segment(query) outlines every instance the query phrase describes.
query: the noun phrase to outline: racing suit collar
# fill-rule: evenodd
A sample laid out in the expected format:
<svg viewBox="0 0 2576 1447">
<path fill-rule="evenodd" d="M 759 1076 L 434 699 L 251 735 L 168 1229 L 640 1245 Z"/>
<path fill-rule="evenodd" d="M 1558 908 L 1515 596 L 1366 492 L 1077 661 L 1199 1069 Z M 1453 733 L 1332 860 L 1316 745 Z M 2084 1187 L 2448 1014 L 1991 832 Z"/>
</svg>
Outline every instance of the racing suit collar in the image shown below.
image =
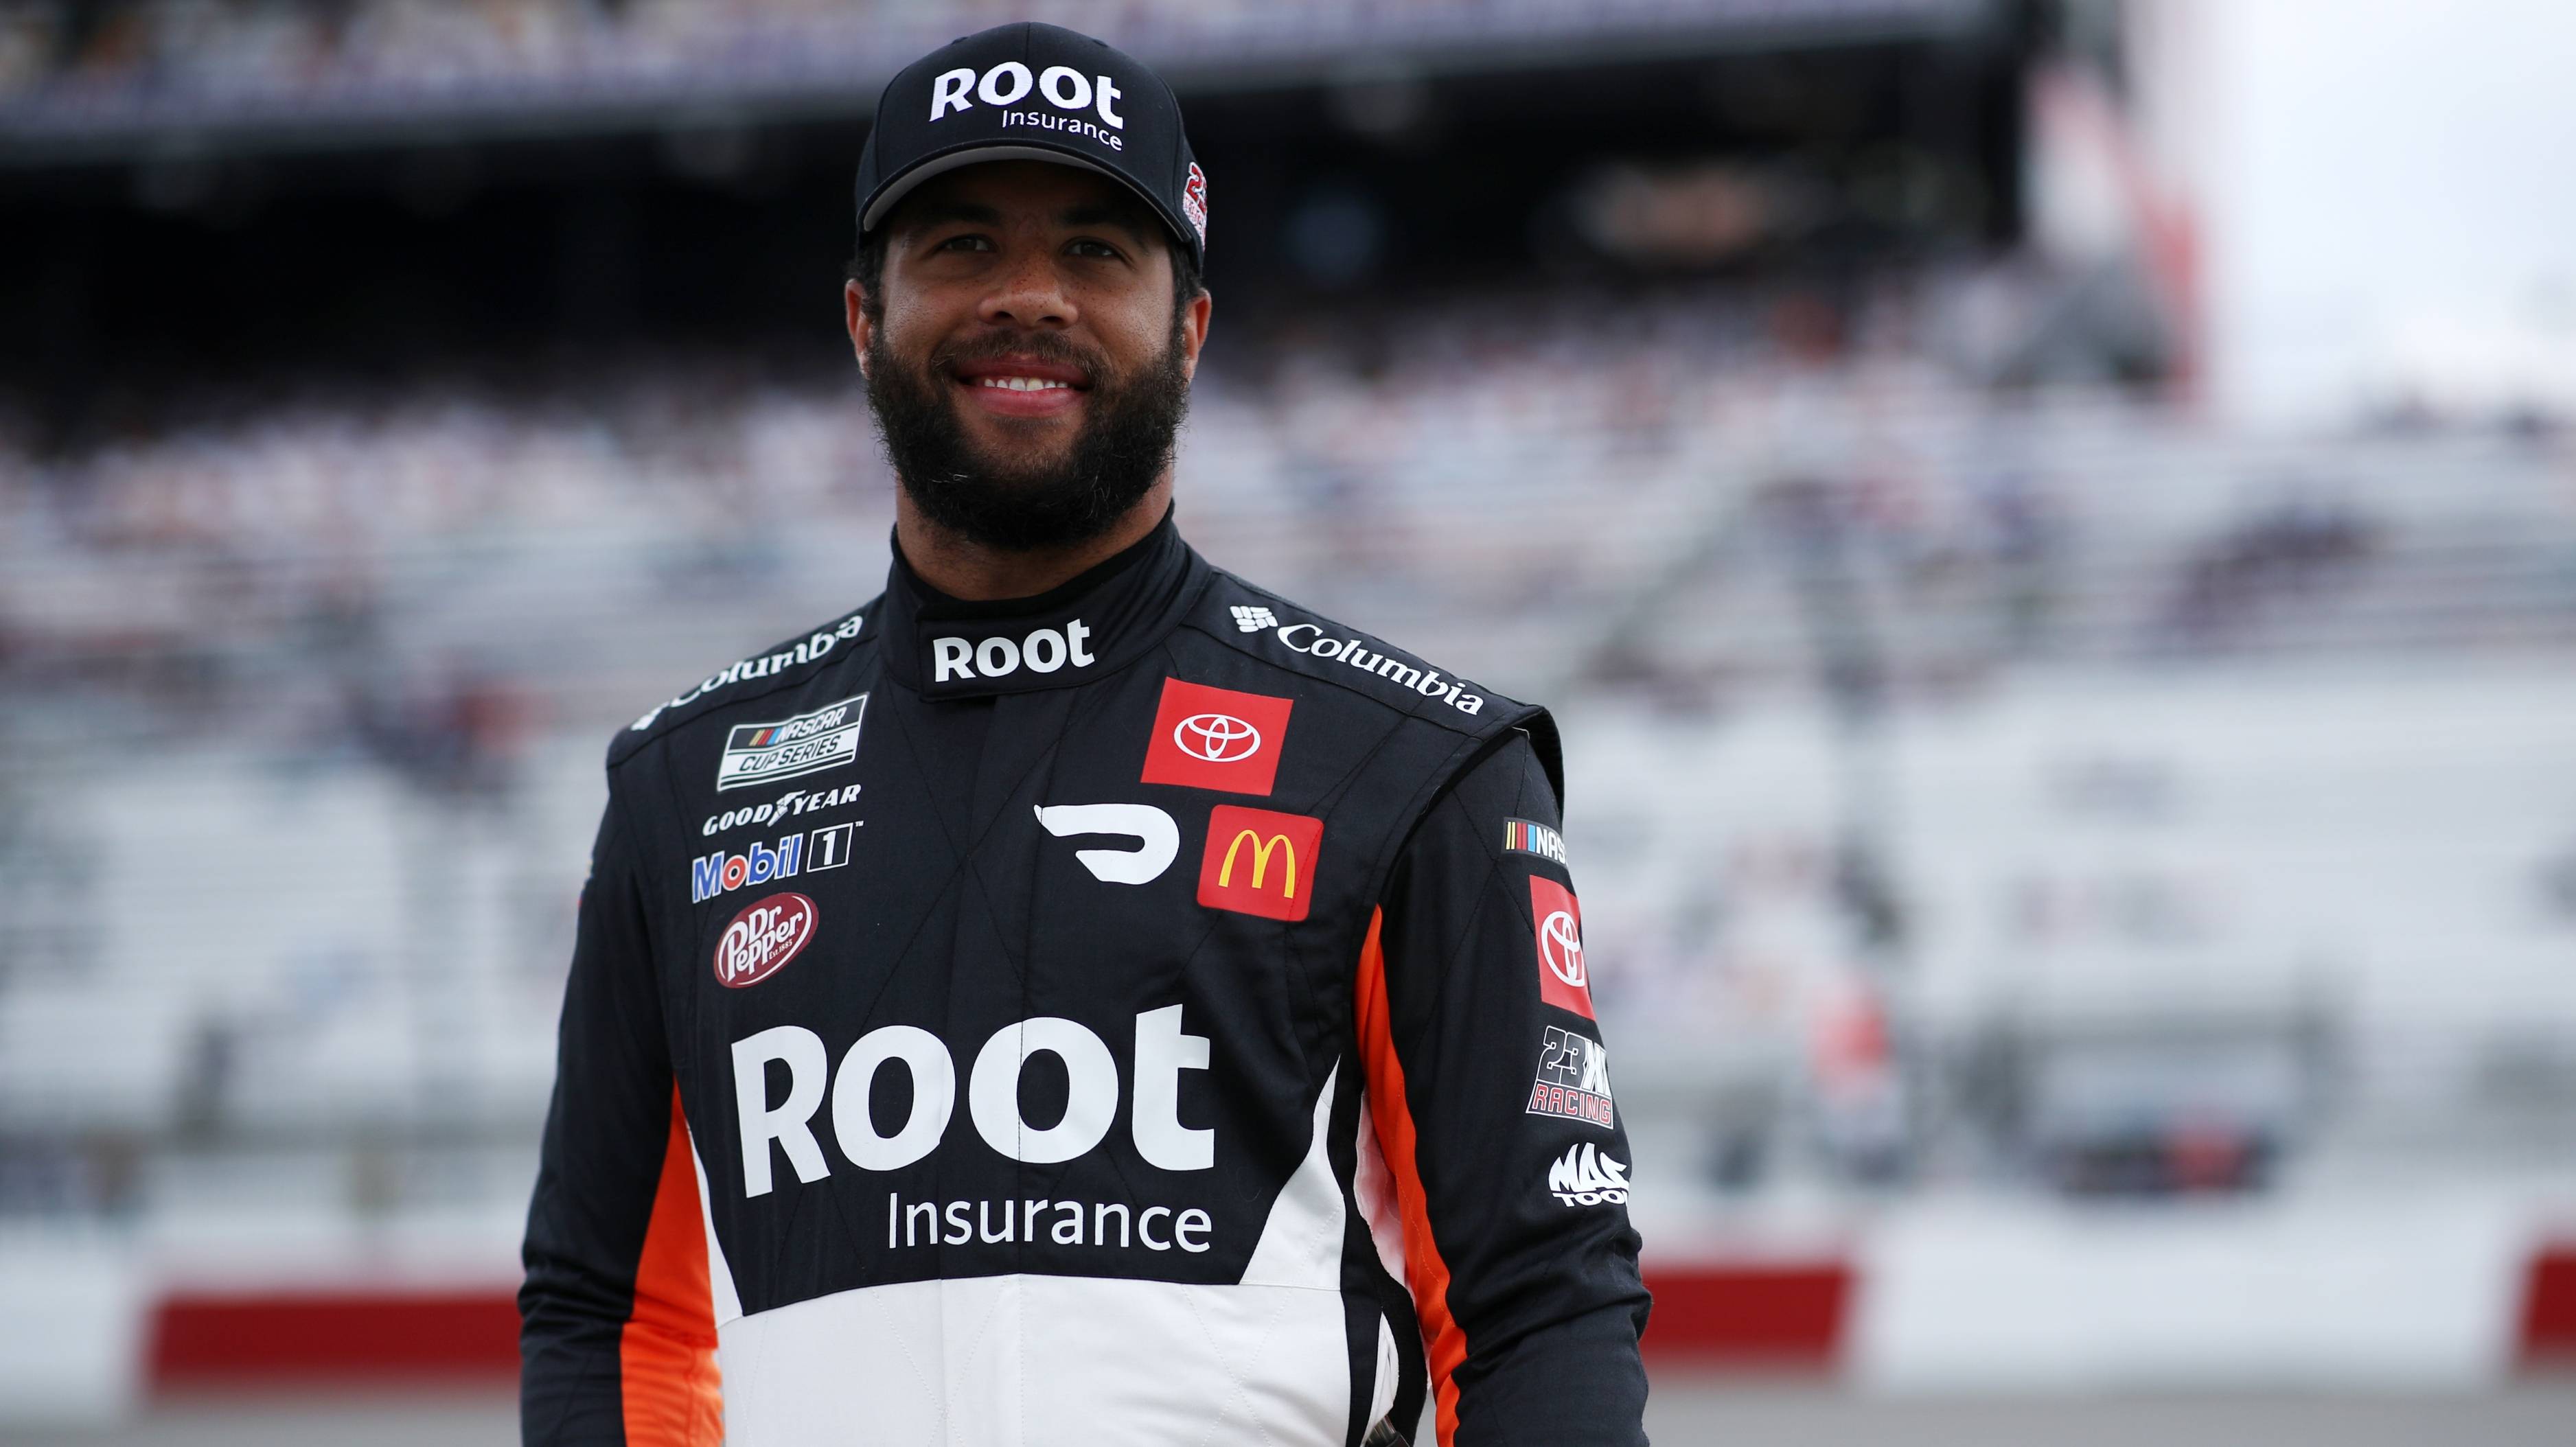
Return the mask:
<svg viewBox="0 0 2576 1447">
<path fill-rule="evenodd" d="M 885 667 L 894 680 L 936 700 L 1076 686 L 1108 675 L 1161 641 L 1208 578 L 1208 566 L 1180 537 L 1169 510 L 1146 538 L 1056 588 L 1028 598 L 987 601 L 953 599 L 921 580 L 895 545 L 878 626 Z"/>
</svg>

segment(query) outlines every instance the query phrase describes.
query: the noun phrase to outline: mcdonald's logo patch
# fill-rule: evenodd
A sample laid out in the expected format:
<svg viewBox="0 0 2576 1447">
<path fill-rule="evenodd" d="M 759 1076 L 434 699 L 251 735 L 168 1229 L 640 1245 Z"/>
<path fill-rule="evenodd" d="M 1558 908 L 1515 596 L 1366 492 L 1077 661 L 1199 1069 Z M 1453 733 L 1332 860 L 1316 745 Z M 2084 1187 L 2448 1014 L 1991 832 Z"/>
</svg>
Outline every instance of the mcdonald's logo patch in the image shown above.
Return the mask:
<svg viewBox="0 0 2576 1447">
<path fill-rule="evenodd" d="M 1304 920 L 1311 907 L 1323 822 L 1318 818 L 1221 804 L 1211 812 L 1196 899 L 1204 906 L 1286 921 Z"/>
</svg>

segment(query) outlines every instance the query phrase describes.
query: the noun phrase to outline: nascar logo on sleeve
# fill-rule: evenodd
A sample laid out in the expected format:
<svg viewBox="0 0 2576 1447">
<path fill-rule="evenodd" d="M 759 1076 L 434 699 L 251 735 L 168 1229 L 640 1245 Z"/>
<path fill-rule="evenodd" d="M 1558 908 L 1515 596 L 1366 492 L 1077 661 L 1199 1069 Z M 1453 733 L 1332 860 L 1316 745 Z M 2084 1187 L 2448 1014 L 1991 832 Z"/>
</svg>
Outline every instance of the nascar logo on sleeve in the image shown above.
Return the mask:
<svg viewBox="0 0 2576 1447">
<path fill-rule="evenodd" d="M 1549 860 L 1561 866 L 1568 862 L 1562 833 L 1552 827 L 1529 820 L 1508 817 L 1504 822 L 1503 848 L 1507 852 L 1518 852 Z"/>
<path fill-rule="evenodd" d="M 761 785 L 808 775 L 854 761 L 868 695 L 863 693 L 784 720 L 736 725 L 730 730 L 719 764 L 716 787 L 719 791 Z"/>
</svg>

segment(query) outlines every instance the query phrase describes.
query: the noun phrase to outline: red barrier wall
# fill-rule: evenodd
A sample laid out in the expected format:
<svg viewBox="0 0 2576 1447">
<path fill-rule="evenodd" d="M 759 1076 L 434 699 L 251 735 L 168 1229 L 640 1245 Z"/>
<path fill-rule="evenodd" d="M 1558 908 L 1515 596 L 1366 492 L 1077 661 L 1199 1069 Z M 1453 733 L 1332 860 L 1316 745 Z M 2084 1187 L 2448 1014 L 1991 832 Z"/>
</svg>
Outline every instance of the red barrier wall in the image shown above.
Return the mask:
<svg viewBox="0 0 2576 1447">
<path fill-rule="evenodd" d="M 1851 1292 L 1851 1269 L 1841 1262 L 1714 1266 L 1660 1271 L 1648 1277 L 1655 1302 L 1643 1349 L 1651 1362 L 1768 1369 L 1830 1371 L 1837 1363 Z"/>
<path fill-rule="evenodd" d="M 513 1296 L 501 1292 L 402 1293 L 350 1291 L 169 1297 L 155 1313 L 150 1348 L 150 1380 L 156 1388 L 302 1380 L 387 1381 L 515 1377 L 518 1364 L 518 1314 Z"/>
<path fill-rule="evenodd" d="M 306 1381 L 393 1381 L 512 1377 L 517 1369 L 517 1312 L 512 1296 L 499 1292 L 421 1293 L 353 1290 L 172 1295 L 154 1313 L 149 1374 L 156 1388 Z M 1827 1262 L 1699 1267 L 1658 1272 L 1649 1279 L 1657 1300 L 1644 1349 L 1657 1361 L 1766 1369 L 1828 1370 L 1835 1362 L 1851 1286 L 1848 1266 Z"/>
<path fill-rule="evenodd" d="M 513 1297 L 502 1291 L 431 1293 L 349 1290 L 170 1296 L 156 1310 L 150 1348 L 150 1379 L 156 1388 L 314 1381 L 508 1380 L 517 1372 L 517 1314 Z M 1828 1372 L 1837 1368 L 1852 1309 L 1854 1274 L 1847 1262 L 1827 1261 L 1669 1267 L 1649 1274 L 1656 1305 L 1643 1347 L 1649 1360 L 1660 1365 Z M 2519 1362 L 2526 1368 L 2576 1368 L 2576 1242 L 2537 1253 L 2526 1271 L 2517 1336 Z"/>
<path fill-rule="evenodd" d="M 2576 1367 L 2576 1243 L 2554 1247 L 2536 1255 L 2527 1275 L 2518 1338 L 2520 1360 L 2523 1366 Z"/>
</svg>

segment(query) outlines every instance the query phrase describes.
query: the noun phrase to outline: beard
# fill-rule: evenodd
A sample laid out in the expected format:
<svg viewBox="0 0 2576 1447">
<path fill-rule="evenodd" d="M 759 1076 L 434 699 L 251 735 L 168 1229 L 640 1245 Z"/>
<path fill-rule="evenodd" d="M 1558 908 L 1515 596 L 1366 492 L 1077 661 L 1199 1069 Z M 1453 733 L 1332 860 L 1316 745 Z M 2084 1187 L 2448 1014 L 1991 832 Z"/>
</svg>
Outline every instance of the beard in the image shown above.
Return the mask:
<svg viewBox="0 0 2576 1447">
<path fill-rule="evenodd" d="M 1085 543 L 1110 531 L 1150 489 L 1171 463 L 1178 428 L 1186 413 L 1189 381 L 1183 358 L 1178 312 L 1163 354 L 1129 376 L 1119 377 L 1101 356 L 1052 333 L 1024 334 L 942 346 L 919 368 L 891 353 L 882 324 L 870 336 L 865 393 L 899 486 L 930 521 L 985 547 L 1005 552 L 1026 552 Z M 992 457 L 969 440 L 948 380 L 962 363 L 1005 353 L 1078 367 L 1092 380 L 1086 398 L 1087 420 L 1056 460 L 1018 463 Z"/>
</svg>

